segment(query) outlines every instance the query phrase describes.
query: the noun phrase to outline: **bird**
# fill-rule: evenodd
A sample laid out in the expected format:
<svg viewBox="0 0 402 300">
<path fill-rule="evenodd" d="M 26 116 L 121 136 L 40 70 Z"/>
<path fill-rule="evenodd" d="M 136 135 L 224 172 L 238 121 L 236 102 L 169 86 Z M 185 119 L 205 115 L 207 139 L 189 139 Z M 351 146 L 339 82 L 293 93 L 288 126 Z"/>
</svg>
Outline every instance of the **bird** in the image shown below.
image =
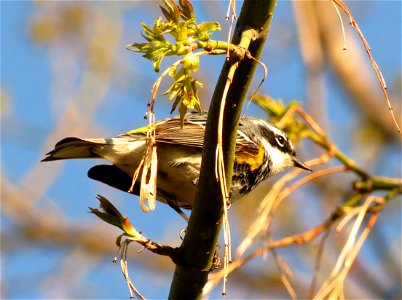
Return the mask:
<svg viewBox="0 0 402 300">
<path fill-rule="evenodd" d="M 156 199 L 171 206 L 180 213 L 182 208 L 191 210 L 197 187 L 201 164 L 202 152 L 207 113 L 190 113 L 185 116 L 184 121 L 178 116 L 167 118 L 159 121 L 154 124 L 157 155 L 157 192 Z M 259 118 L 242 116 L 239 121 L 237 133 L 230 200 L 233 202 L 252 191 L 259 183 L 291 167 L 295 167 L 311 171 L 307 165 L 297 158 L 293 144 L 284 132 L 269 122 Z M 134 175 L 145 153 L 148 125 L 111 138 L 87 138 L 67 137 L 57 143 L 52 151 L 48 152 L 42 161 L 51 161 L 69 159 L 78 159 L 99 158 L 110 162 L 112 164 L 99 164 L 89 169 L 88 177 L 123 191 L 139 195 L 141 175 L 137 178 L 134 188 L 130 190 Z"/>
</svg>

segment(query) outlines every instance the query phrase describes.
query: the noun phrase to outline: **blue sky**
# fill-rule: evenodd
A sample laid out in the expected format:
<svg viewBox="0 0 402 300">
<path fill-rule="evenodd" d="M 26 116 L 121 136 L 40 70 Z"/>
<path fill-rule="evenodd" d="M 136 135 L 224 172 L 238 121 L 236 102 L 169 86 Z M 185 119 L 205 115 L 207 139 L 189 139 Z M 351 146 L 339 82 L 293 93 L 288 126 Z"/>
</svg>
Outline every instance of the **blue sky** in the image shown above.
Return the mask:
<svg viewBox="0 0 402 300">
<path fill-rule="evenodd" d="M 2 186 L 7 182 L 20 189 L 28 200 L 30 191 L 35 194 L 36 179 L 42 188 L 51 177 L 52 181 L 35 202 L 35 207 L 60 213 L 74 226 L 89 226 L 95 222 L 101 231 L 111 232 L 108 227 L 87 213 L 87 206 L 96 207 L 95 195 L 100 193 L 115 200 L 119 207 L 139 224 L 151 238 L 167 239 L 178 245 L 181 240 L 173 234 L 185 226 L 167 206 L 159 204 L 156 211 L 149 214 L 142 214 L 136 199 L 92 181 L 86 177 L 86 172 L 95 162 L 81 161 L 60 162 L 37 165 L 52 145 L 65 136 L 49 136 L 70 104 L 81 106 L 90 105 L 84 98 L 97 95 L 97 91 L 81 91 L 82 83 L 87 73 L 88 61 L 78 49 L 76 53 L 68 41 L 60 41 L 59 46 L 42 46 L 32 41 L 29 35 L 32 20 L 43 15 L 43 6 L 51 5 L 51 1 L 40 4 L 28 1 L 1 1 L 1 84 L 2 88 L 1 113 L 1 154 Z M 82 248 L 74 249 L 51 243 L 34 243 L 21 234 L 12 218 L 2 212 L 2 257 L 2 298 L 127 298 L 126 286 L 117 266 L 110 263 L 112 257 L 96 256 L 86 260 Z M 65 124 L 72 128 L 80 128 L 81 134 L 88 136 L 95 134 L 112 136 L 146 124 L 143 118 L 152 83 L 157 77 L 152 70 L 151 64 L 140 56 L 125 49 L 126 44 L 141 40 L 139 20 L 151 24 L 154 17 L 159 16 L 157 2 L 148 2 L 147 6 L 154 9 L 140 10 L 141 2 L 112 4 L 106 1 L 95 3 L 85 2 L 92 11 L 99 10 L 117 23 L 121 22 L 121 32 L 115 48 L 116 66 L 111 73 L 110 83 L 99 98 L 99 106 L 93 109 L 86 107 L 76 115 L 76 124 Z M 307 97 L 304 67 L 297 47 L 291 2 L 279 0 L 267 47 L 261 60 L 268 65 L 269 75 L 261 91 L 288 102 L 294 98 L 304 103 Z M 397 1 L 368 1 L 363 3 L 350 2 L 351 9 L 371 46 L 375 57 L 393 94 L 399 96 L 392 101 L 400 104 L 401 74 L 401 3 Z M 349 102 L 348 96 L 330 73 L 326 75 L 329 118 L 332 136 L 346 153 L 356 154 L 356 149 L 349 147 L 358 110 Z M 169 271 L 158 272 L 133 263 L 136 283 L 143 293 L 151 298 L 164 297 L 169 289 L 170 275 Z M 390 143 L 385 149 L 384 161 L 373 165 L 374 170 L 378 175 L 400 176 L 400 147 Z M 222 61 L 220 57 L 202 59 L 209 62 L 206 68 L 201 68 L 201 77 L 212 87 L 218 76 Z M 166 99 L 160 98 L 156 111 L 158 119 L 169 116 L 170 104 Z M 88 271 L 80 274 L 65 269 L 67 265 L 75 262 L 84 260 Z M 65 291 L 58 280 L 58 270 L 77 276 L 66 284 Z M 199 11 L 199 20 L 209 20 L 214 13 L 197 3 L 196 7 Z M 262 117 L 266 116 L 262 110 L 252 105 L 247 114 Z M 201 95 L 209 99 L 212 88 L 204 88 Z M 399 230 L 384 230 L 391 239 Z M 18 235 L 8 249 L 4 241 L 10 241 L 14 234 Z M 66 69 L 65 79 L 54 76 L 62 74 L 61 67 Z M 233 287 L 239 297 L 262 295 L 242 294 Z M 111 42 L 111 37 L 104 36 L 103 44 Z M 281 45 L 290 43 L 280 56 Z M 219 15 L 221 24 L 225 24 L 224 15 Z M 258 71 L 256 78 L 257 83 L 262 72 Z M 77 286 L 77 292 L 66 289 Z M 154 281 L 154 286 L 149 285 L 149 277 Z M 145 254 L 140 259 L 152 259 Z M 113 244 L 115 240 L 111 239 L 104 242 Z M 59 103 L 56 95 L 64 97 Z M 289 33 L 288 40 L 281 32 Z M 90 111 L 92 115 L 88 117 L 85 111 Z M 29 173 L 33 167 L 37 173 Z M 65 54 L 64 61 L 58 57 Z M 71 39 L 79 44 L 80 39 Z M 5 195 L 2 187 L 2 202 Z M 224 38 L 224 33 L 220 33 L 219 37 Z M 56 90 L 64 86 L 66 90 Z"/>
</svg>

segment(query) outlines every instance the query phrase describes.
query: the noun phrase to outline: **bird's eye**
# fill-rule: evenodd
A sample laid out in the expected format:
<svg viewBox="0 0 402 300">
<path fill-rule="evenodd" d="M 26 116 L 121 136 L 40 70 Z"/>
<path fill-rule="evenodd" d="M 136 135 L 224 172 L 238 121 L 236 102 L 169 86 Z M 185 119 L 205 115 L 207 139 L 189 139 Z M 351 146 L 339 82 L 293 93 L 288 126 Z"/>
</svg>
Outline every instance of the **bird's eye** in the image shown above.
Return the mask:
<svg viewBox="0 0 402 300">
<path fill-rule="evenodd" d="M 280 135 L 276 135 L 275 138 L 279 146 L 282 147 L 285 145 L 286 139 L 282 136 Z"/>
</svg>

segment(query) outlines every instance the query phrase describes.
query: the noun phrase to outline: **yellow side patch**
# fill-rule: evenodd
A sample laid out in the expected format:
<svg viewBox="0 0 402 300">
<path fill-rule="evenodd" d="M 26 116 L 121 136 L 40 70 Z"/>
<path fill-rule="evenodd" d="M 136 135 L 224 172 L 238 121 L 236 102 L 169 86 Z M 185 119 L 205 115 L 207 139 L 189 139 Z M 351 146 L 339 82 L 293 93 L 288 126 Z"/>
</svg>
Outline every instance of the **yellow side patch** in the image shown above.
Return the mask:
<svg viewBox="0 0 402 300">
<path fill-rule="evenodd" d="M 260 145 L 259 150 L 258 148 L 258 153 L 256 156 L 252 156 L 246 153 L 242 153 L 238 152 L 235 157 L 235 162 L 239 164 L 247 164 L 250 166 L 250 170 L 253 171 L 257 169 L 263 164 L 264 156 L 265 153 L 263 145 Z"/>
<path fill-rule="evenodd" d="M 139 128 L 131 130 L 132 131 L 127 132 L 127 134 L 145 133 L 147 133 L 148 129 L 148 126 L 144 126 L 144 127 Z"/>
</svg>

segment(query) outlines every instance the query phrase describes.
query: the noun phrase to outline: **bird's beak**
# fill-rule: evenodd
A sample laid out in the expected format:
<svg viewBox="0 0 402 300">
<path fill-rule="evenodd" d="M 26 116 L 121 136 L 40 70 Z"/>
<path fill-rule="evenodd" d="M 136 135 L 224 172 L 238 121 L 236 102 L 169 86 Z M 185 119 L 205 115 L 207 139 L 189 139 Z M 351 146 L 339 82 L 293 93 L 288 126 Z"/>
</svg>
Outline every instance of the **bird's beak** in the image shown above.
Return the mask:
<svg viewBox="0 0 402 300">
<path fill-rule="evenodd" d="M 294 156 L 292 156 L 292 161 L 293 159 L 294 166 L 308 171 L 312 172 L 312 169 L 311 169 L 304 163 Z"/>
</svg>

